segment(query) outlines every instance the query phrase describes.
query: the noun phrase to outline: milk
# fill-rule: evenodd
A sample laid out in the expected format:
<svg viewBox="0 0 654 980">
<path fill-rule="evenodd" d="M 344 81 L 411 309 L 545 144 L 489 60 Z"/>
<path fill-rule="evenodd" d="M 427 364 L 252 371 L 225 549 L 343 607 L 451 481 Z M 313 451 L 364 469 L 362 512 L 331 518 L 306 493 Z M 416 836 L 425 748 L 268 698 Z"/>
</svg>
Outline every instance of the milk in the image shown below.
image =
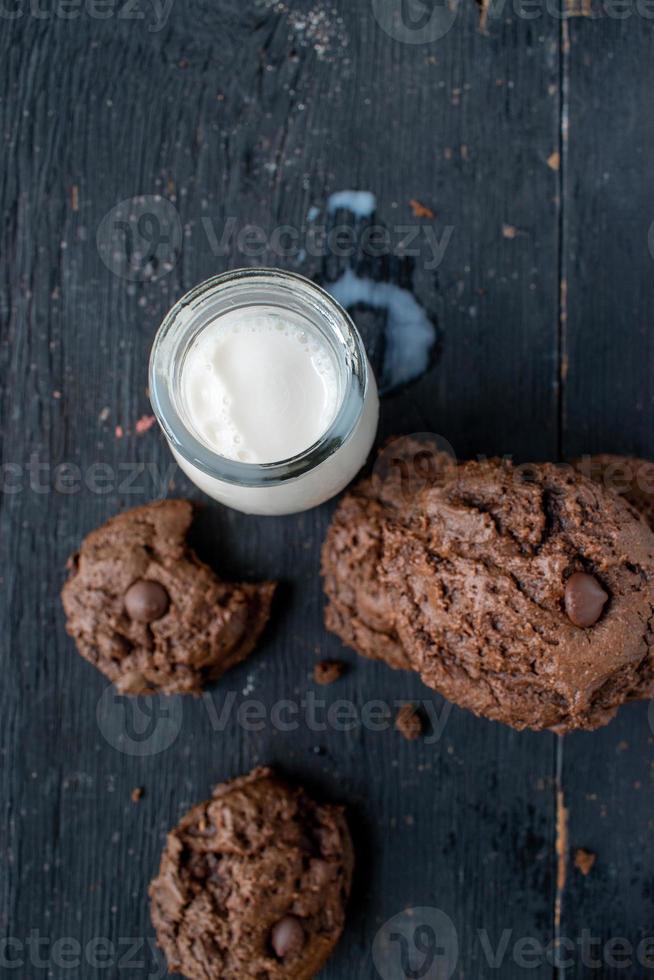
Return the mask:
<svg viewBox="0 0 654 980">
<path fill-rule="evenodd" d="M 317 442 L 333 421 L 339 406 L 339 383 L 336 361 L 326 342 L 301 319 L 284 312 L 259 307 L 251 310 L 238 310 L 216 319 L 204 329 L 186 356 L 181 374 L 181 394 L 187 417 L 199 440 L 219 455 L 246 463 L 265 464 L 287 460 L 303 452 Z"/>
</svg>

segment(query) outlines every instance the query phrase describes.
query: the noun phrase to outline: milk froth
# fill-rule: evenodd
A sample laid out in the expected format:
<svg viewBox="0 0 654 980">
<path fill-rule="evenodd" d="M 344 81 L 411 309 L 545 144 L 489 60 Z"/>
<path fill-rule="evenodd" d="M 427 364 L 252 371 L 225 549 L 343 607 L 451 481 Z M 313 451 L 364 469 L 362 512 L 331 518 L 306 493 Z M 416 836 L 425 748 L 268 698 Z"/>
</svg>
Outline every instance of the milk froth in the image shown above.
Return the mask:
<svg viewBox="0 0 654 980">
<path fill-rule="evenodd" d="M 200 440 L 213 451 L 230 459 L 259 464 L 278 462 L 300 454 L 317 442 L 330 426 L 339 408 L 339 386 L 337 364 L 328 344 L 308 323 L 285 312 L 256 307 L 242 309 L 222 315 L 204 328 L 186 355 L 181 377 L 181 392 L 188 419 Z"/>
</svg>

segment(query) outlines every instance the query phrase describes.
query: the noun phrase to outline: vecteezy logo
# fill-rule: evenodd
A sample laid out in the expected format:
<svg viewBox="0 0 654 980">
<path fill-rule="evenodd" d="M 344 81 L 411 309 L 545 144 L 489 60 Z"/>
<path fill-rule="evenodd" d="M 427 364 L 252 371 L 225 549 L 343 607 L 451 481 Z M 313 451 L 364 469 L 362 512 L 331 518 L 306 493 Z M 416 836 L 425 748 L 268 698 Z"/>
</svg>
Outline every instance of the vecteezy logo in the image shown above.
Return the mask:
<svg viewBox="0 0 654 980">
<path fill-rule="evenodd" d="M 450 980 L 456 968 L 459 954 L 458 935 L 453 922 L 447 914 L 436 908 L 422 907 L 405 910 L 385 923 L 376 935 L 372 950 L 373 962 L 381 980 Z"/>
<path fill-rule="evenodd" d="M 118 694 L 111 684 L 105 690 L 97 705 L 96 716 L 99 728 L 106 741 L 116 750 L 131 756 L 147 757 L 162 753 L 174 743 L 181 729 L 183 713 L 181 698 L 159 695 L 132 697 L 125 697 Z"/>
<path fill-rule="evenodd" d="M 372 7 L 375 18 L 383 31 L 395 40 L 409 44 L 428 44 L 445 36 L 454 24 L 458 11 L 458 0 L 372 0 Z"/>
<path fill-rule="evenodd" d="M 144 282 L 159 279 L 168 274 L 175 266 L 181 253 L 182 231 L 180 216 L 171 202 L 158 195 L 131 198 L 121 201 L 102 220 L 96 233 L 96 243 L 100 257 L 109 270 L 121 278 L 137 282 Z"/>
</svg>

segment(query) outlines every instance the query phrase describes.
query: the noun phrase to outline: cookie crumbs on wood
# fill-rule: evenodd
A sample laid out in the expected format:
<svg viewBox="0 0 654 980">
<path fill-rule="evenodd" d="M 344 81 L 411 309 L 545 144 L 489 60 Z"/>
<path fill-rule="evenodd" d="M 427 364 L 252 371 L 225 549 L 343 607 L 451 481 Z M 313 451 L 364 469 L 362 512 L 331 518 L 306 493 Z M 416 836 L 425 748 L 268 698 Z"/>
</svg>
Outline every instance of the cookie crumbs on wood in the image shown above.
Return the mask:
<svg viewBox="0 0 654 980">
<path fill-rule="evenodd" d="M 588 875 L 596 863 L 597 857 L 594 853 L 582 848 L 576 850 L 575 859 L 575 866 L 584 876 Z"/>
<path fill-rule="evenodd" d="M 414 217 L 420 218 L 435 219 L 435 214 L 432 209 L 431 209 L 416 199 L 411 199 L 409 202 Z"/>
<path fill-rule="evenodd" d="M 560 160 L 561 162 L 560 152 L 554 150 L 547 159 L 547 164 L 550 169 L 554 171 L 559 171 L 560 167 Z"/>
<path fill-rule="evenodd" d="M 565 7 L 565 12 L 568 17 L 593 17 L 592 0 L 566 0 Z"/>
<path fill-rule="evenodd" d="M 138 419 L 135 424 L 135 430 L 137 435 L 141 435 L 149 431 L 155 424 L 156 420 L 154 415 L 144 415 Z"/>
<path fill-rule="evenodd" d="M 315 683 L 324 686 L 330 685 L 340 679 L 346 671 L 346 665 L 344 662 L 335 660 L 325 660 L 316 664 L 314 668 L 313 675 Z"/>
<path fill-rule="evenodd" d="M 490 0 L 476 0 L 478 8 L 479 20 L 479 29 L 481 33 L 487 33 L 487 28 L 490 5 Z"/>
<path fill-rule="evenodd" d="M 396 717 L 395 724 L 396 728 L 404 738 L 410 741 L 416 740 L 422 736 L 424 728 L 422 718 L 418 710 L 413 704 L 405 704 L 400 709 Z"/>
</svg>

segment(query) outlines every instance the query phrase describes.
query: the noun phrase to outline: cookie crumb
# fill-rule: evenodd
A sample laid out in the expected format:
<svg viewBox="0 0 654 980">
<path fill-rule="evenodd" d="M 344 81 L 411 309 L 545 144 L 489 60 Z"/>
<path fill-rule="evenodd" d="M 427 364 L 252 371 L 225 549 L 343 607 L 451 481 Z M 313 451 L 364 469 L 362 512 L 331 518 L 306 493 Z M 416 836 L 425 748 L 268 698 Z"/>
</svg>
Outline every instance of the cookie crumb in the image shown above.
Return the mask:
<svg viewBox="0 0 654 980">
<path fill-rule="evenodd" d="M 565 13 L 566 17 L 592 17 L 593 15 L 591 0 L 568 0 L 565 5 L 566 8 Z"/>
<path fill-rule="evenodd" d="M 325 686 L 332 684 L 341 678 L 346 670 L 346 664 L 340 661 L 334 660 L 324 660 L 315 665 L 313 673 L 314 682 L 320 685 Z"/>
<path fill-rule="evenodd" d="M 561 159 L 560 152 L 556 151 L 551 153 L 547 159 L 547 164 L 550 169 L 554 171 L 559 171 Z"/>
<path fill-rule="evenodd" d="M 135 424 L 135 430 L 138 436 L 147 432 L 155 424 L 156 420 L 154 415 L 143 415 Z"/>
<path fill-rule="evenodd" d="M 434 219 L 435 217 L 433 210 L 416 199 L 411 199 L 409 202 L 414 217 L 421 218 Z"/>
<path fill-rule="evenodd" d="M 585 877 L 589 874 L 596 862 L 597 858 L 596 854 L 580 847 L 576 852 L 575 857 L 575 866 Z"/>
<path fill-rule="evenodd" d="M 405 739 L 412 741 L 416 740 L 422 736 L 424 728 L 422 718 L 418 710 L 413 704 L 404 704 L 400 709 L 396 717 L 395 723 L 395 727 Z"/>
<path fill-rule="evenodd" d="M 131 793 L 131 798 L 132 802 L 137 803 L 143 798 L 144 792 L 143 787 L 135 787 Z"/>
</svg>

